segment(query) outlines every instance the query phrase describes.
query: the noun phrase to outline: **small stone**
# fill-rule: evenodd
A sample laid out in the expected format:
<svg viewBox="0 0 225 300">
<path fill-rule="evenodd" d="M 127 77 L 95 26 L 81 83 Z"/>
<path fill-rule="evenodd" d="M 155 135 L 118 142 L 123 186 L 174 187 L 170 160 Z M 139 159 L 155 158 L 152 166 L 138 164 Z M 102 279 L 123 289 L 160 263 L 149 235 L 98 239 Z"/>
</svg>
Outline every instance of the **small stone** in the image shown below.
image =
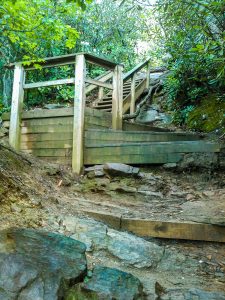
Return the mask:
<svg viewBox="0 0 225 300">
<path fill-rule="evenodd" d="M 22 212 L 22 208 L 17 205 L 16 203 L 12 203 L 11 206 L 11 211 L 14 212 L 18 213 Z"/>
<path fill-rule="evenodd" d="M 178 166 L 177 165 L 176 163 L 166 163 L 168 164 L 164 164 L 163 167 L 165 169 L 174 169 Z"/>
<path fill-rule="evenodd" d="M 163 194 L 160 192 L 155 192 L 143 190 L 138 190 L 138 193 L 142 194 L 146 196 L 150 196 L 162 199 L 163 198 Z"/>
<path fill-rule="evenodd" d="M 204 190 L 203 195 L 209 197 L 213 197 L 215 195 L 214 191 L 205 191 Z"/>
<path fill-rule="evenodd" d="M 196 197 L 192 194 L 187 194 L 186 199 L 188 201 L 190 201 L 194 199 Z"/>
</svg>

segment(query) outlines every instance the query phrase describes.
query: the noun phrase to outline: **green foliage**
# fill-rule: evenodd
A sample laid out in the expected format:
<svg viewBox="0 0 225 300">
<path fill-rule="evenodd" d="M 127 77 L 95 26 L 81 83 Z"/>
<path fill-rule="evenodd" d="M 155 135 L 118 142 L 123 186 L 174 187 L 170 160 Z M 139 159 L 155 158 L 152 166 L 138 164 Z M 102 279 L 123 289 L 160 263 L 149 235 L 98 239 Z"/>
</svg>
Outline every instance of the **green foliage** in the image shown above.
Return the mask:
<svg viewBox="0 0 225 300">
<path fill-rule="evenodd" d="M 191 129 L 203 131 L 207 132 L 211 132 L 215 130 L 218 130 L 222 132 L 225 132 L 225 102 L 223 98 L 216 94 L 212 94 L 212 95 L 204 97 L 201 102 L 196 108 L 191 111 L 187 118 L 187 124 Z"/>
<path fill-rule="evenodd" d="M 161 39 L 159 40 L 163 46 L 161 53 L 169 54 L 169 58 L 166 62 L 168 67 L 171 71 L 165 83 L 165 90 L 169 93 L 168 102 L 168 107 L 176 111 L 175 119 L 184 121 L 188 116 L 188 112 L 190 107 L 198 105 L 201 98 L 210 93 L 216 92 L 223 96 L 225 89 L 225 26 L 225 4 L 223 0 L 216 1 L 208 0 L 188 0 L 184 1 L 176 0 L 158 0 L 155 11 L 157 17 L 161 28 Z"/>
</svg>

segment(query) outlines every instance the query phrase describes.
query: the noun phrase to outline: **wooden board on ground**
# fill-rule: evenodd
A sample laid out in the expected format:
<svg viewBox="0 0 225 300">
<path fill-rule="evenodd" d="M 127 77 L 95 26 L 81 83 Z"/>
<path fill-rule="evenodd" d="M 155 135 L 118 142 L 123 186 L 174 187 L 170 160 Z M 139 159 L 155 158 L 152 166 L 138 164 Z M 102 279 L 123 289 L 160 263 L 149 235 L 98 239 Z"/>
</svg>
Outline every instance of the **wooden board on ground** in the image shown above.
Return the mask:
<svg viewBox="0 0 225 300">
<path fill-rule="evenodd" d="M 199 223 L 189 222 L 177 222 L 179 221 L 171 222 L 173 221 L 168 222 L 155 220 L 143 219 L 135 219 L 125 218 L 121 215 L 116 215 L 103 213 L 99 213 L 95 211 L 83 211 L 87 214 L 97 220 L 104 222 L 108 225 L 118 230 L 128 231 L 142 237 L 151 237 L 171 239 L 193 240 L 202 241 L 225 242 L 225 227 L 215 225 Z"/>
</svg>

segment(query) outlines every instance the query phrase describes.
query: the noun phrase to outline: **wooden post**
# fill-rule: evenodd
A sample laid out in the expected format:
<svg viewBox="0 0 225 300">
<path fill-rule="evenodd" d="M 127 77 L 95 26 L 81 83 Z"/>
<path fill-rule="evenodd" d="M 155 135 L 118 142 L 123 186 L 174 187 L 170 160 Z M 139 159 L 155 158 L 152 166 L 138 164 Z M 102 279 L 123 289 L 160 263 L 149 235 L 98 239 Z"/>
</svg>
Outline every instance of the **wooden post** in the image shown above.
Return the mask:
<svg viewBox="0 0 225 300">
<path fill-rule="evenodd" d="M 150 66 L 150 61 L 149 61 L 147 66 L 147 70 L 146 77 L 147 75 L 146 80 L 146 88 L 149 89 L 150 85 L 150 70 L 151 64 Z"/>
<path fill-rule="evenodd" d="M 9 138 L 9 142 L 12 147 L 17 150 L 19 150 L 20 146 L 20 141 L 21 129 L 20 125 L 21 121 L 22 108 L 24 95 L 24 91 L 23 87 L 24 81 L 24 69 L 21 64 L 17 64 L 19 65 L 15 65 L 14 73 L 13 90 L 12 95 L 11 112 L 10 121 Z"/>
<path fill-rule="evenodd" d="M 135 87 L 136 73 L 134 73 L 131 79 L 131 97 L 130 110 L 130 114 L 133 114 L 135 111 Z"/>
<path fill-rule="evenodd" d="M 83 168 L 84 142 L 84 125 L 85 103 L 85 80 L 86 72 L 85 57 L 82 53 L 76 56 L 75 77 L 75 85 L 74 108 L 73 131 L 73 141 L 72 162 L 72 166 L 73 172 L 78 173 L 76 174 L 81 174 Z"/>
<path fill-rule="evenodd" d="M 102 100 L 104 96 L 104 88 L 103 87 L 99 87 L 98 98 L 99 103 L 101 100 L 102 102 Z"/>
<path fill-rule="evenodd" d="M 123 70 L 123 66 L 119 65 L 117 65 L 114 70 L 113 77 L 113 84 L 112 103 L 112 129 L 117 130 L 122 130 L 122 125 L 123 105 L 123 79 L 122 74 Z"/>
</svg>

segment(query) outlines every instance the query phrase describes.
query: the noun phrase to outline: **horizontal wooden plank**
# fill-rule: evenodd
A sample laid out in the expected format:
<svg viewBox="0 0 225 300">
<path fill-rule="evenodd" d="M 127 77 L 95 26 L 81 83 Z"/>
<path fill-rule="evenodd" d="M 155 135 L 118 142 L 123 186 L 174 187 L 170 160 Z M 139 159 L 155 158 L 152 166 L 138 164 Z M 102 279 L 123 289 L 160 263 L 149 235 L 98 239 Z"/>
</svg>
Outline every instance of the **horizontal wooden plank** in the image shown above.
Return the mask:
<svg viewBox="0 0 225 300">
<path fill-rule="evenodd" d="M 138 164 L 158 164 L 171 163 L 175 163 L 181 160 L 183 156 L 182 154 L 178 153 L 172 154 L 174 153 L 164 154 L 158 154 L 156 153 L 143 155 L 145 154 L 123 154 L 119 155 L 112 152 L 112 153 L 108 155 L 104 155 L 99 152 L 100 153 L 91 153 L 87 150 L 85 150 L 84 153 L 84 164 L 90 165 L 94 164 L 98 164 L 109 163 L 109 162 L 114 163 Z"/>
<path fill-rule="evenodd" d="M 88 78 L 86 78 L 85 81 L 87 83 L 98 86 L 107 88 L 108 89 L 113 90 L 113 88 L 112 84 L 111 84 L 104 82 L 103 82 L 99 80 L 95 80 Z"/>
<path fill-rule="evenodd" d="M 73 107 L 69 107 L 67 108 L 47 109 L 38 109 L 27 111 L 23 111 L 22 116 L 22 120 L 28 119 L 43 118 L 65 117 L 69 116 L 73 117 L 73 112 L 74 108 Z M 111 118 L 111 113 L 94 109 L 92 108 L 85 108 L 85 115 L 89 115 L 99 117 L 103 117 L 108 119 Z M 10 119 L 10 113 L 4 113 L 2 116 L 2 120 L 5 121 L 9 121 Z"/>
<path fill-rule="evenodd" d="M 68 149 L 72 148 L 72 137 L 71 135 L 71 140 L 65 140 L 41 141 L 30 141 L 24 142 L 23 140 L 20 144 L 20 150 L 24 150 L 41 149 L 50 149 L 48 148 L 55 149 Z"/>
<path fill-rule="evenodd" d="M 21 130 L 21 134 L 32 133 L 66 133 L 73 132 L 73 128 L 72 124 L 61 124 L 59 125 L 34 125 L 26 127 L 22 127 Z"/>
<path fill-rule="evenodd" d="M 107 144 L 109 145 L 97 144 L 90 147 L 86 147 L 90 153 L 96 153 L 96 154 L 101 152 L 102 155 L 107 155 L 111 153 L 116 155 L 129 154 L 129 155 L 134 154 L 144 155 L 158 153 L 158 154 L 169 153 L 179 153 L 202 152 L 220 152 L 220 145 L 217 143 L 201 141 L 174 141 L 172 142 L 159 142 L 139 143 L 135 143 Z"/>
<path fill-rule="evenodd" d="M 176 239 L 206 241 L 221 242 L 225 242 L 225 227 L 207 224 L 186 222 L 167 222 L 161 221 L 130 219 L 126 218 L 122 218 L 121 223 L 121 230 L 125 230 L 133 233 L 142 237 L 152 237 Z"/>
<path fill-rule="evenodd" d="M 28 150 L 23 150 L 24 153 L 31 154 L 37 157 L 70 157 L 71 159 L 72 155 L 72 149 L 30 149 Z"/>
<path fill-rule="evenodd" d="M 118 230 L 128 231 L 142 237 L 150 237 L 172 239 L 192 240 L 201 241 L 221 242 L 225 242 L 225 227 L 208 224 L 199 223 L 195 223 L 187 221 L 182 222 L 180 221 L 165 221 L 145 219 L 134 219 L 125 217 L 120 214 L 110 214 L 102 212 L 85 210 L 84 213 L 99 221 L 101 221 L 114 228 Z"/>
<path fill-rule="evenodd" d="M 73 134 L 72 132 L 67 132 L 59 133 L 55 132 L 57 133 L 46 133 L 22 134 L 21 137 L 21 143 L 24 142 L 34 142 L 51 141 L 59 141 L 72 140 Z"/>
<path fill-rule="evenodd" d="M 41 125 L 72 125 L 73 123 L 73 117 L 67 116 L 69 117 L 62 117 L 48 118 L 30 119 L 26 119 L 21 122 L 21 126 L 24 127 L 34 126 Z"/>
<path fill-rule="evenodd" d="M 96 78 L 94 79 L 101 81 L 101 82 L 105 82 L 112 78 L 113 74 L 111 71 L 107 71 L 109 72 L 102 74 L 104 75 L 99 76 Z M 90 84 L 88 84 L 85 89 L 86 94 L 90 93 L 90 92 L 96 88 L 96 85 Z"/>
<path fill-rule="evenodd" d="M 88 146 L 98 143 L 105 144 L 113 143 L 132 142 L 153 142 L 176 141 L 183 141 L 198 140 L 199 138 L 197 135 L 181 133 L 171 133 L 173 132 L 166 133 L 158 132 L 160 133 L 155 132 L 127 131 L 128 132 L 123 131 L 101 130 L 92 130 L 90 129 L 85 132 L 85 144 Z"/>
<path fill-rule="evenodd" d="M 36 68 L 33 66 L 35 63 L 39 64 L 43 67 L 64 66 L 62 65 L 70 64 L 74 64 L 77 55 L 84 55 L 87 61 L 104 67 L 112 69 L 113 68 L 118 64 L 108 59 L 91 54 L 83 52 L 80 53 L 68 54 L 67 55 L 43 58 L 42 61 L 32 62 L 31 62 L 29 66 L 25 66 L 23 67 L 27 70 L 32 70 Z M 17 64 L 23 64 L 23 62 L 18 62 L 14 63 L 11 63 L 7 65 L 8 68 L 12 68 Z"/>
<path fill-rule="evenodd" d="M 134 74 L 135 73 L 136 73 L 142 69 L 148 64 L 150 59 L 147 59 L 147 60 L 141 63 L 136 66 L 131 70 L 126 73 L 123 77 L 124 82 L 130 79 Z"/>
<path fill-rule="evenodd" d="M 53 80 L 40 82 L 32 83 L 28 83 L 23 85 L 23 88 L 26 89 L 31 89 L 35 88 L 44 87 L 54 86 L 68 84 L 75 84 L 75 78 L 66 78 L 68 79 Z"/>
</svg>

